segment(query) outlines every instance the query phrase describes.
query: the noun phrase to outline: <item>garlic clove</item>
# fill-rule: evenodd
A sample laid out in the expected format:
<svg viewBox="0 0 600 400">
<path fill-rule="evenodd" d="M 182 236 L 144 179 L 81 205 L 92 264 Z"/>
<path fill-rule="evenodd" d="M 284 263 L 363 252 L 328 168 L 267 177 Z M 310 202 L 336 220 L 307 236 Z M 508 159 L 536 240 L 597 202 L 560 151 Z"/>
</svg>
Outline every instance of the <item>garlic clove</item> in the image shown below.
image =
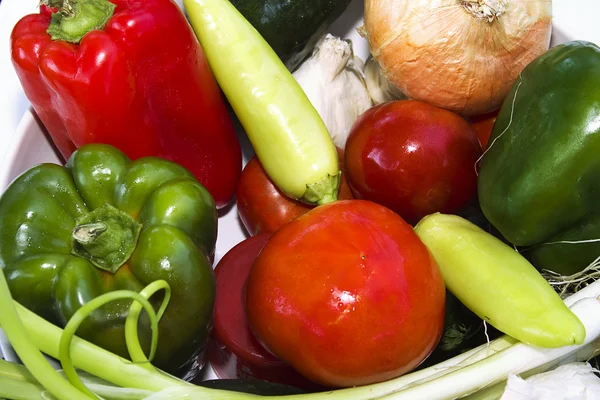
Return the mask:
<svg viewBox="0 0 600 400">
<path fill-rule="evenodd" d="M 407 97 L 397 88 L 389 82 L 382 72 L 380 66 L 374 58 L 370 56 L 365 63 L 364 72 L 366 86 L 372 100 L 375 105 L 384 103 L 390 101 L 402 99 L 407 99 Z"/>
<path fill-rule="evenodd" d="M 359 116 L 373 105 L 365 82 L 363 70 L 365 62 L 354 55 L 351 42 L 327 33 L 317 45 L 313 53 L 293 74 L 315 108 L 319 113 L 328 129 L 334 143 L 339 147 L 344 148 L 347 137 L 353 124 Z"/>
</svg>

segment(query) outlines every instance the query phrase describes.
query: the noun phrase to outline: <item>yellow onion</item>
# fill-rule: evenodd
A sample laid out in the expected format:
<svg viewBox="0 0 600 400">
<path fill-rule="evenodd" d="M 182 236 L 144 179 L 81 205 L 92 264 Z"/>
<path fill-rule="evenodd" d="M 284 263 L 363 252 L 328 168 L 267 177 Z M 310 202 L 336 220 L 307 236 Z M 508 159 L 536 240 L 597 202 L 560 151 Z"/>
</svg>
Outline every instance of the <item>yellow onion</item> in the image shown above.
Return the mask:
<svg viewBox="0 0 600 400">
<path fill-rule="evenodd" d="M 369 43 L 371 53 L 380 66 L 385 77 L 403 93 L 409 97 L 468 116 L 486 113 L 498 108 L 521 71 L 525 66 L 548 49 L 551 36 L 552 0 L 365 0 L 365 25 L 362 31 Z"/>
</svg>

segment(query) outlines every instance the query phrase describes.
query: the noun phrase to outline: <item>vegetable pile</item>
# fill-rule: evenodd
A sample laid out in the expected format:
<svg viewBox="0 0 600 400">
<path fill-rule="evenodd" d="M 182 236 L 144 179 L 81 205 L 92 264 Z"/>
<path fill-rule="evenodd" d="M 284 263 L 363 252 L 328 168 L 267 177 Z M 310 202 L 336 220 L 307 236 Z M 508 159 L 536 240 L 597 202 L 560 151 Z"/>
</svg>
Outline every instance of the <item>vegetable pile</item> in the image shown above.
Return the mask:
<svg viewBox="0 0 600 400">
<path fill-rule="evenodd" d="M 600 106 L 600 46 L 580 40 L 549 47 L 551 4 L 550 0 L 406 1 L 366 0 L 361 33 L 371 49 L 366 61 L 355 55 L 351 43 L 328 32 L 350 1 L 184 0 L 184 11 L 170 0 L 45 0 L 38 13 L 23 17 L 12 30 L 11 45 L 14 66 L 28 98 L 65 164 L 39 164 L 25 171 L 0 195 L 0 327 L 20 359 L 0 362 L 0 399 L 250 399 L 265 396 L 304 399 L 501 399 L 506 385 L 572 361 L 585 361 L 600 354 L 600 282 L 596 282 L 600 257 L 600 191 L 597 185 Z M 246 237 L 220 257 L 215 250 L 218 235 L 228 235 L 221 216 L 235 212 Z M 241 149 L 244 138 L 252 145 L 243 166 Z"/>
</svg>

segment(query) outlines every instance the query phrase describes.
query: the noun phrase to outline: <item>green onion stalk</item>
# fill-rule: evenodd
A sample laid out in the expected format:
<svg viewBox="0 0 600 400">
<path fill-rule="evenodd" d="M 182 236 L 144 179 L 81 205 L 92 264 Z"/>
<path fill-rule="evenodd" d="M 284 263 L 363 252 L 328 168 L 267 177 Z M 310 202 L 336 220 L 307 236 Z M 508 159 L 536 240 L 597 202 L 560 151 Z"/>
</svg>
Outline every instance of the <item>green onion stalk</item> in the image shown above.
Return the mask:
<svg viewBox="0 0 600 400">
<path fill-rule="evenodd" d="M 127 297 L 134 300 L 131 321 L 133 327 L 142 308 L 147 311 L 152 321 L 158 321 L 165 304 L 155 314 L 146 299 L 159 289 L 167 289 L 162 281 L 151 284 L 140 293 L 122 291 L 100 296 L 88 307 L 82 307 L 81 314 L 70 320 L 65 330 L 58 328 L 12 300 L 4 276 L 0 274 L 0 324 L 25 366 L 4 362 L 0 363 L 0 396 L 19 399 L 53 398 L 58 399 L 140 399 L 153 400 L 185 398 L 203 400 L 212 399 L 249 400 L 262 397 L 257 395 L 200 387 L 178 379 L 153 367 L 150 362 L 153 350 L 148 358 L 141 350 L 135 329 L 129 332 L 128 347 L 134 361 L 129 361 L 96 346 L 74 335 L 82 316 L 110 300 L 107 295 L 114 299 Z M 325 398 L 329 400 L 420 399 L 449 399 L 469 395 L 486 394 L 486 388 L 502 385 L 509 373 L 520 374 L 530 371 L 542 372 L 567 359 L 584 360 L 598 353 L 600 346 L 600 325 L 596 316 L 600 314 L 600 303 L 596 298 L 600 293 L 600 281 L 585 288 L 587 294 L 595 297 L 581 297 L 570 307 L 587 327 L 587 336 L 583 345 L 546 349 L 526 345 L 508 336 L 504 336 L 434 366 L 381 383 L 320 393 L 269 397 L 274 400 L 284 398 L 292 400 L 314 400 Z M 56 371 L 44 357 L 43 352 L 63 362 L 67 359 L 67 368 L 76 367 L 78 378 L 69 380 L 69 373 Z M 81 388 L 80 383 L 85 383 L 86 389 Z"/>
</svg>

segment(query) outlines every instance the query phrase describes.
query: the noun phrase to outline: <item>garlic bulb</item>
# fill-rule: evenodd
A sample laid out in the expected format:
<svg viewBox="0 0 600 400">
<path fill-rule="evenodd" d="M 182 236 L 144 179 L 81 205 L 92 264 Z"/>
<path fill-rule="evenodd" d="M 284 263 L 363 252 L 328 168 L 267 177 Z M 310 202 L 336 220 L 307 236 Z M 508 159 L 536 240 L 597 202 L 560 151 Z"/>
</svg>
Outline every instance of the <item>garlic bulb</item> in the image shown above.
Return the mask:
<svg viewBox="0 0 600 400">
<path fill-rule="evenodd" d="M 366 85 L 370 96 L 375 106 L 376 105 L 390 101 L 402 99 L 407 99 L 407 97 L 397 88 L 389 82 L 383 74 L 379 65 L 376 60 L 375 61 L 371 55 L 366 61 L 364 71 Z"/>
<path fill-rule="evenodd" d="M 371 53 L 378 62 L 388 80 L 410 98 L 419 100 L 460 113 L 466 116 L 482 114 L 498 108 L 523 68 L 534 59 L 545 52 L 549 47 L 551 31 L 552 0 L 365 0 L 365 25 L 363 31 L 369 43 Z"/>
<path fill-rule="evenodd" d="M 336 146 L 344 148 L 350 129 L 356 120 L 361 114 L 372 106 L 372 102 L 366 87 L 363 72 L 364 63 L 360 58 L 354 56 L 351 41 L 341 39 L 330 34 L 326 34 L 317 45 L 311 57 L 304 62 L 293 74 L 296 80 L 301 86 L 309 99 L 324 121 Z"/>
</svg>

